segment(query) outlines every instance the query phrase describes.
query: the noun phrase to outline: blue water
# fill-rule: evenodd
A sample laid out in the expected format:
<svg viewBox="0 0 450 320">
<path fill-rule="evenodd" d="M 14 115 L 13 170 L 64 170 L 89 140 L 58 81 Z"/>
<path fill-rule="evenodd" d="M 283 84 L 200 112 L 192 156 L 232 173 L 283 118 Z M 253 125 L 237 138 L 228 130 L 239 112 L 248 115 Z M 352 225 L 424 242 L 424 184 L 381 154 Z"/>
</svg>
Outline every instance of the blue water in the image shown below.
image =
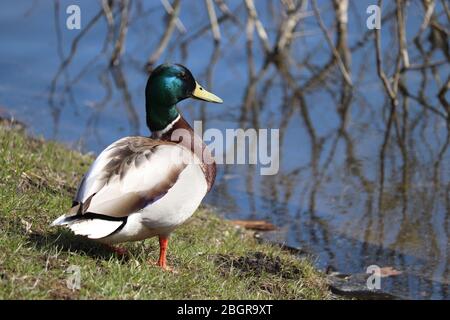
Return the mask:
<svg viewBox="0 0 450 320">
<path fill-rule="evenodd" d="M 269 220 L 279 226 L 278 240 L 293 246 L 305 248 L 318 256 L 318 267 L 332 266 L 343 273 L 364 272 L 369 265 L 391 266 L 410 275 L 399 280 L 386 280 L 382 289 L 418 299 L 449 299 L 449 239 L 450 177 L 447 123 L 445 119 L 414 99 L 401 96 L 399 108 L 399 133 L 406 127 L 406 151 L 403 155 L 394 126 L 384 156 L 384 182 L 381 190 L 381 152 L 389 114 L 389 102 L 376 72 L 375 55 L 372 37 L 362 48 L 351 52 L 351 70 L 354 86 L 345 133 L 340 135 L 341 118 L 339 108 L 342 91 L 342 78 L 337 68 L 331 69 L 328 79 L 304 92 L 311 128 L 300 111 L 299 102 L 292 99 L 293 92 L 273 64 L 256 86 L 258 100 L 250 109 L 244 106 L 245 91 L 249 84 L 245 30 L 246 10 L 239 0 L 226 2 L 241 22 L 241 27 L 228 20 L 221 25 L 220 54 L 212 70 L 211 83 L 207 78 L 207 68 L 211 65 L 214 43 L 210 31 L 183 44 L 209 23 L 204 1 L 189 1 L 182 4 L 180 19 L 187 31 L 184 35 L 176 30 L 167 49 L 158 62 L 170 61 L 185 64 L 201 84 L 224 99 L 224 105 L 215 105 L 189 100 L 180 103 L 179 108 L 188 121 L 203 120 L 203 129 L 258 128 L 280 128 L 280 172 L 273 176 L 260 176 L 259 166 L 237 165 L 220 165 L 215 186 L 206 199 L 207 203 L 218 208 L 229 218 Z M 0 16 L 0 109 L 27 123 L 30 133 L 61 141 L 74 148 L 97 153 L 120 137 L 137 134 L 148 135 L 144 113 L 145 63 L 165 29 L 166 15 L 160 1 L 132 2 L 125 49 L 119 67 L 111 69 L 109 64 L 113 43 L 103 50 L 108 28 L 103 16 L 84 32 L 101 8 L 98 1 L 27 2 L 1 1 Z M 290 57 L 299 63 L 307 57 L 310 68 L 290 68 L 300 86 L 328 61 L 331 52 L 313 15 L 303 19 L 297 31 L 309 31 L 292 44 Z M 450 73 L 449 63 L 438 48 L 431 56 L 430 61 L 445 61 L 427 75 L 427 84 L 423 91 L 427 104 L 444 114 L 445 110 L 437 97 L 440 87 Z M 348 42 L 351 49 L 365 34 L 366 8 L 372 1 L 351 1 L 349 19 Z M 257 1 L 257 10 L 267 29 L 271 43 L 275 42 L 280 16 L 272 17 L 270 10 L 281 11 L 278 1 Z M 385 63 L 396 56 L 395 28 L 391 22 L 382 25 L 382 44 Z M 409 43 L 420 28 L 422 17 L 420 3 L 412 2 L 407 9 L 407 33 Z M 82 30 L 68 30 L 65 26 L 67 6 L 76 3 L 81 7 Z M 417 97 L 422 81 L 422 73 L 409 70 L 402 79 L 410 92 Z M 325 24 L 330 28 L 334 18 L 329 2 L 318 1 Z M 265 60 L 256 34 L 254 44 L 254 63 L 258 72 Z M 71 51 L 73 41 L 81 36 L 74 53 L 63 72 L 58 73 Z M 412 44 L 409 48 L 411 62 L 421 64 L 420 55 Z M 383 13 L 392 10 L 393 2 L 383 8 Z M 114 23 L 119 26 L 120 14 L 117 10 Z M 441 14 L 438 18 L 445 25 L 445 17 Z M 426 50 L 431 47 L 423 39 Z M 385 71 L 391 75 L 392 67 Z"/>
</svg>

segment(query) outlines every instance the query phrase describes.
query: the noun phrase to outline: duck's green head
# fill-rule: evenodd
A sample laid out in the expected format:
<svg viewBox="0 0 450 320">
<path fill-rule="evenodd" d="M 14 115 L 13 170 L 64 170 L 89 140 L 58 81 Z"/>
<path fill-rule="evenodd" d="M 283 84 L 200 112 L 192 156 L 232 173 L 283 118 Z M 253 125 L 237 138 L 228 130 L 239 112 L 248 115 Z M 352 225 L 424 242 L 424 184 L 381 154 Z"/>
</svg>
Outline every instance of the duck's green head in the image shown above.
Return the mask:
<svg viewBox="0 0 450 320">
<path fill-rule="evenodd" d="M 191 72 L 184 66 L 177 64 L 162 64 L 155 69 L 151 74 L 146 85 L 146 102 L 147 124 L 151 131 L 155 131 L 162 130 L 177 118 L 179 114 L 175 104 L 187 98 L 193 98 L 210 102 L 219 103 L 224 102 L 219 97 L 207 91 L 196 82 Z"/>
</svg>

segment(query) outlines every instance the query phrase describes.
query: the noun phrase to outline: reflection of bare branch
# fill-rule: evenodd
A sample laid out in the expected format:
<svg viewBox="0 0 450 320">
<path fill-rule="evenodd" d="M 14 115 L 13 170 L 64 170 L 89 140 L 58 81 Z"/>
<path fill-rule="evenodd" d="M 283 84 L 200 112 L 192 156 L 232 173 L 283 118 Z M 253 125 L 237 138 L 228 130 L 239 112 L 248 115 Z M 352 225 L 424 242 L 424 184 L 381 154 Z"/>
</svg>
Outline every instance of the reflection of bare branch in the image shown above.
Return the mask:
<svg viewBox="0 0 450 320">
<path fill-rule="evenodd" d="M 71 47 L 69 54 L 65 60 L 63 62 L 55 77 L 55 82 L 59 76 L 71 61 L 75 55 L 77 51 L 78 44 L 82 38 L 86 35 L 95 24 L 102 16 L 103 14 L 103 10 L 100 10 L 86 25 L 74 39 L 72 42 Z"/>
<path fill-rule="evenodd" d="M 113 26 L 114 24 L 114 19 L 112 11 L 113 0 L 102 0 L 102 6 L 108 26 Z"/>
<path fill-rule="evenodd" d="M 391 86 L 390 82 L 385 73 L 383 67 L 382 55 L 381 50 L 381 41 L 380 30 L 376 28 L 375 32 L 375 36 L 376 58 L 376 62 L 378 75 L 382 81 L 384 87 L 394 106 L 398 104 L 397 97 L 396 99 L 396 94 Z M 378 4 L 381 8 L 382 0 L 379 0 Z"/>
<path fill-rule="evenodd" d="M 218 42 L 214 42 L 214 49 L 211 55 L 211 57 L 207 67 L 206 74 L 206 81 L 207 87 L 213 90 L 214 85 L 213 84 L 213 75 L 214 69 L 219 59 L 221 53 L 219 44 Z M 202 102 L 200 109 L 200 119 L 205 127 L 206 127 L 207 122 L 206 111 L 206 102 Z"/>
<path fill-rule="evenodd" d="M 125 109 L 128 115 L 128 117 L 133 134 L 138 135 L 140 126 L 139 122 L 139 118 L 134 106 L 132 98 L 128 88 L 127 82 L 120 66 L 119 65 L 112 68 L 111 71 L 117 87 L 122 91 L 123 97 L 125 104 Z"/>
<path fill-rule="evenodd" d="M 248 11 L 249 19 L 250 23 L 255 25 L 257 32 L 258 35 L 262 43 L 264 49 L 267 55 L 270 51 L 270 46 L 267 33 L 261 21 L 259 20 L 253 0 L 245 0 L 246 7 Z"/>
<path fill-rule="evenodd" d="M 111 0 L 102 0 L 102 6 L 106 20 L 108 27 L 108 32 L 105 40 L 105 44 L 103 50 L 104 51 L 106 50 L 106 46 L 111 42 L 114 36 L 114 17 L 112 11 L 114 2 Z"/>
<path fill-rule="evenodd" d="M 447 100 L 446 97 L 446 93 L 450 91 L 450 77 L 449 75 L 446 82 L 439 91 L 438 96 L 439 99 L 443 107 L 446 111 L 447 115 L 447 120 L 450 126 L 450 104 Z"/>
<path fill-rule="evenodd" d="M 125 0 L 120 4 L 122 5 L 121 14 L 121 19 L 119 31 L 119 35 L 114 48 L 111 58 L 110 63 L 114 66 L 118 65 L 120 57 L 124 49 L 124 43 L 128 28 L 128 16 L 129 4 L 129 0 Z"/>
<path fill-rule="evenodd" d="M 237 19 L 230 10 L 226 3 L 222 0 L 215 0 L 219 8 L 222 12 L 223 13 L 228 16 L 232 19 L 234 20 L 234 22 L 238 23 L 238 21 Z"/>
<path fill-rule="evenodd" d="M 161 2 L 163 5 L 166 11 L 169 16 L 173 15 L 174 11 L 174 9 L 172 5 L 170 4 L 168 0 L 161 0 Z M 175 23 L 177 28 L 180 33 L 186 33 L 187 30 L 186 29 L 184 25 L 178 16 L 175 19 Z"/>
<path fill-rule="evenodd" d="M 180 50 L 185 51 L 188 44 L 192 42 L 196 39 L 203 35 L 205 33 L 209 31 L 211 27 L 211 23 L 207 23 L 209 24 L 206 24 L 195 32 L 193 32 L 186 37 L 180 44 Z M 241 25 L 239 21 L 234 14 L 230 14 L 228 10 L 226 12 L 217 19 L 217 23 L 220 25 L 226 21 L 229 20 L 233 21 L 236 24 L 240 26 Z M 238 7 L 235 11 L 237 12 L 242 7 Z"/>
<path fill-rule="evenodd" d="M 52 109 L 53 116 L 55 121 L 55 130 L 57 130 L 56 122 L 58 122 L 60 110 L 56 105 L 55 98 L 56 88 L 58 80 L 62 73 L 65 73 L 68 66 L 71 62 L 77 51 L 79 41 L 83 38 L 102 16 L 104 10 L 100 10 L 87 24 L 82 30 L 74 39 L 72 42 L 70 51 L 68 56 L 63 60 L 56 73 L 52 81 L 50 86 L 49 103 Z M 59 53 L 62 54 L 62 51 Z M 58 28 L 55 29 L 58 30 Z"/>
<path fill-rule="evenodd" d="M 323 21 L 318 10 L 316 0 L 312 1 L 314 11 L 320 27 L 325 36 L 326 39 L 329 46 L 332 51 L 335 58 L 338 63 L 339 68 L 343 75 L 345 80 L 348 85 L 352 86 L 352 81 L 348 71 L 345 66 L 339 53 L 334 46 Z M 339 2 L 338 6 L 340 14 L 338 17 L 342 18 L 342 17 L 346 11 L 348 6 L 348 0 L 343 0 Z"/>
<path fill-rule="evenodd" d="M 435 2 L 434 0 L 430 1 L 426 0 L 423 0 L 422 3 L 424 6 L 426 11 L 424 17 L 423 21 L 420 28 L 419 35 L 428 27 L 433 13 L 435 8 Z"/>
<path fill-rule="evenodd" d="M 365 45 L 369 43 L 374 34 L 373 30 L 369 29 L 364 34 L 361 38 L 361 39 L 357 41 L 354 45 L 350 47 L 350 52 L 354 52 L 365 46 Z M 383 25 L 396 16 L 396 10 L 393 10 L 382 16 L 381 21 L 381 25 Z"/>
<path fill-rule="evenodd" d="M 310 13 L 305 11 L 307 6 L 308 2 L 303 0 L 298 4 L 296 9 L 294 3 L 288 3 L 287 17 L 283 21 L 279 29 L 278 28 L 276 43 L 273 50 L 272 49 L 273 53 L 280 54 L 288 51 L 294 37 L 294 31 L 298 24 L 301 19 L 310 16 Z"/>
<path fill-rule="evenodd" d="M 206 2 L 208 14 L 210 20 L 212 33 L 213 33 L 214 40 L 217 42 L 219 42 L 221 37 L 219 25 L 217 21 L 217 17 L 215 12 L 214 5 L 212 2 L 212 0 L 205 0 Z"/>
<path fill-rule="evenodd" d="M 153 67 L 153 66 L 163 53 L 169 42 L 175 28 L 177 19 L 180 9 L 180 0 L 175 0 L 172 6 L 173 10 L 170 14 L 164 33 L 160 39 L 158 46 L 150 56 L 147 62 L 147 70 L 150 71 Z"/>
<path fill-rule="evenodd" d="M 432 105 L 428 103 L 426 99 L 422 96 L 416 96 L 412 93 L 409 90 L 406 85 L 402 82 L 400 82 L 399 85 L 399 89 L 401 93 L 410 98 L 411 98 L 416 101 L 426 109 L 430 110 L 430 111 L 446 120 L 448 116 L 448 112 L 447 114 L 445 114 L 436 108 Z"/>
<path fill-rule="evenodd" d="M 398 28 L 397 26 L 398 34 L 399 48 L 403 62 L 404 68 L 408 68 L 410 64 L 409 61 L 409 57 L 407 47 L 406 33 L 405 29 L 404 12 L 404 5 L 401 0 L 397 0 L 396 2 L 397 6 L 397 22 Z"/>
<path fill-rule="evenodd" d="M 112 97 L 112 86 L 109 78 L 108 69 L 105 69 L 99 76 L 100 83 L 104 88 L 106 93 L 103 99 L 97 102 L 94 102 L 91 106 L 94 110 L 94 111 L 87 120 L 86 125 L 85 131 L 80 138 L 78 143 L 82 149 L 83 145 L 81 144 L 89 137 L 93 136 L 96 138 L 98 145 L 104 145 L 102 138 L 98 131 L 99 127 L 99 122 L 103 113 L 105 108 Z"/>
</svg>

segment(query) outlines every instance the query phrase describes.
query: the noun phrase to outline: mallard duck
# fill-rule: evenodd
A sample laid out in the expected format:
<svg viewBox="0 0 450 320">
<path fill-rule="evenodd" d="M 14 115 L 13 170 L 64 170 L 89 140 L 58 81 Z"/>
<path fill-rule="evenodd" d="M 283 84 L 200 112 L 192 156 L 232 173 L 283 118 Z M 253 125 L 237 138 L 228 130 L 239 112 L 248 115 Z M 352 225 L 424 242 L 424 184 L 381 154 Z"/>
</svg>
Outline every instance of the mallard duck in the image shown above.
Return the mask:
<svg viewBox="0 0 450 320">
<path fill-rule="evenodd" d="M 109 145 L 96 159 L 81 181 L 69 212 L 54 220 L 52 224 L 65 226 L 77 234 L 110 246 L 123 242 L 143 240 L 155 236 L 159 236 L 160 254 L 156 265 L 168 270 L 166 257 L 169 235 L 179 226 L 191 217 L 213 185 L 216 174 L 216 165 L 210 152 L 200 137 L 196 136 L 190 125 L 180 114 L 176 106 L 178 102 L 188 98 L 192 98 L 222 104 L 222 99 L 207 91 L 197 83 L 192 74 L 186 67 L 178 64 L 164 64 L 157 67 L 149 76 L 145 90 L 146 104 L 146 122 L 152 134 L 148 137 L 135 136 L 125 137 Z"/>
</svg>

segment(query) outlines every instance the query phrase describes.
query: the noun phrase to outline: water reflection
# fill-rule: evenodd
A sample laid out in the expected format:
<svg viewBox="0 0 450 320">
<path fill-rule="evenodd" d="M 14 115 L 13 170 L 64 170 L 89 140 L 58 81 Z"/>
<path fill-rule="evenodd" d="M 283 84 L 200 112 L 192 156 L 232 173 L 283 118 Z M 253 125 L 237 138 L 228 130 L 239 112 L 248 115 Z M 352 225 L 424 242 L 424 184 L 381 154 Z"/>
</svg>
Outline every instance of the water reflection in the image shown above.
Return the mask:
<svg viewBox="0 0 450 320">
<path fill-rule="evenodd" d="M 202 119 L 204 128 L 280 128 L 281 172 L 275 176 L 260 176 L 258 166 L 223 165 L 213 191 L 207 199 L 210 204 L 223 208 L 229 217 L 270 219 L 285 231 L 283 239 L 291 245 L 304 247 L 319 255 L 319 266 L 331 265 L 343 272 L 364 272 L 368 265 L 393 266 L 408 273 L 408 277 L 386 280 L 386 289 L 417 298 L 448 298 L 449 273 L 448 246 L 450 196 L 449 147 L 450 109 L 448 99 L 450 89 L 448 36 L 449 10 L 443 1 L 414 2 L 390 1 L 383 4 L 382 28 L 379 33 L 365 28 L 366 10 L 371 1 L 218 1 L 193 2 L 186 6 L 183 2 L 105 1 L 80 3 L 83 14 L 83 28 L 76 33 L 65 29 L 65 1 L 55 1 L 53 6 L 39 3 L 31 8 L 12 3 L 1 17 L 0 35 L 10 44 L 19 37 L 35 37 L 53 44 L 44 49 L 35 45 L 32 38 L 28 46 L 12 45 L 0 54 L 1 103 L 29 123 L 37 133 L 76 144 L 81 149 L 98 151 L 122 135 L 146 134 L 143 96 L 146 73 L 164 60 L 178 61 L 189 66 L 204 85 L 225 98 L 225 106 L 212 108 L 200 102 L 183 103 L 180 109 L 189 120 Z M 23 77 L 7 78 L 6 71 L 14 63 L 29 69 L 36 81 Z M 44 76 L 40 68 L 18 54 L 25 46 L 45 70 L 55 70 L 51 79 Z M 21 16 L 28 11 L 23 28 L 7 16 Z M 49 33 L 39 34 L 32 30 L 35 24 L 45 25 Z M 24 87 L 31 89 L 25 101 L 17 93 Z M 49 120 L 37 123 L 32 120 L 38 116 Z M 50 106 L 48 111 L 34 105 Z M 9 39 L 4 27 L 10 27 Z"/>
</svg>

